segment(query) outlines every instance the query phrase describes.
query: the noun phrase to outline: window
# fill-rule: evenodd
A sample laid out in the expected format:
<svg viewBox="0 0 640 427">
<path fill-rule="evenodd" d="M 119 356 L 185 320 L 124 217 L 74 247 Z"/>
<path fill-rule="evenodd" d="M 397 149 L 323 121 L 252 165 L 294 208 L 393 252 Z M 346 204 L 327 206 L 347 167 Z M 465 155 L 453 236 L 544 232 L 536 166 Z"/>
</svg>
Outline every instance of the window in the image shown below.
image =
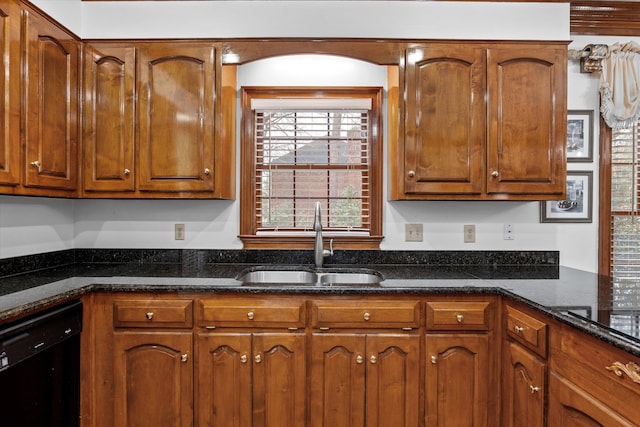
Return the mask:
<svg viewBox="0 0 640 427">
<path fill-rule="evenodd" d="M 612 280 L 612 310 L 610 314 L 610 322 L 631 335 L 640 336 L 640 289 L 637 285 L 637 281 L 640 276 L 640 124 L 628 129 L 607 129 L 609 143 L 603 157 L 609 159 L 605 177 L 611 181 L 605 186 L 611 190 L 606 204 L 609 212 L 604 218 L 601 228 L 606 236 L 608 251 L 604 255 L 607 265 L 601 265 L 601 271 L 607 271 Z"/>
<path fill-rule="evenodd" d="M 320 88 L 316 89 L 262 88 L 243 88 L 242 100 L 241 175 L 241 237 L 245 248 L 311 248 L 313 241 L 313 213 L 316 202 L 321 202 L 323 232 L 326 237 L 334 239 L 334 248 L 378 249 L 381 238 L 381 152 L 380 133 L 382 88 Z"/>
</svg>

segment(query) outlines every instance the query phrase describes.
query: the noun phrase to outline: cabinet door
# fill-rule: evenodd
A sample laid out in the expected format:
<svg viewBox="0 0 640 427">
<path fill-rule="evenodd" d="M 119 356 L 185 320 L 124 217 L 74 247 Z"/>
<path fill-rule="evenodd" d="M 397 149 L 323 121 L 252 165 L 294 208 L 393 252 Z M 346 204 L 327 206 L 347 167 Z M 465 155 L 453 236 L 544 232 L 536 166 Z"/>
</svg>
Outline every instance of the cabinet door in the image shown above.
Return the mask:
<svg viewBox="0 0 640 427">
<path fill-rule="evenodd" d="M 487 194 L 503 193 L 518 194 L 539 194 L 556 195 L 557 200 L 565 191 L 566 160 L 566 108 L 567 52 L 566 45 L 526 45 L 520 46 L 509 45 L 501 47 L 493 47 L 488 50 L 487 68 L 489 119 Z"/>
<path fill-rule="evenodd" d="M 504 427 L 544 427 L 544 422 L 546 365 L 535 356 L 516 343 L 508 342 L 508 351 L 504 360 L 503 378 L 504 384 L 502 389 L 504 409 Z"/>
<path fill-rule="evenodd" d="M 419 371 L 420 357 L 419 353 L 420 339 L 418 335 L 405 335 L 381 334 L 379 335 L 368 335 L 366 339 L 366 426 L 373 427 L 414 427 L 419 425 L 420 411 L 420 386 Z"/>
<path fill-rule="evenodd" d="M 407 50 L 406 61 L 405 162 L 404 178 L 406 194 L 461 194 L 479 194 L 484 190 L 485 138 L 485 48 L 451 45 L 434 45 L 427 48 Z"/>
<path fill-rule="evenodd" d="M 549 382 L 549 426 L 576 427 L 633 427 L 639 424 L 629 421 L 575 385 L 551 371 Z"/>
<path fill-rule="evenodd" d="M 306 366 L 305 335 L 301 333 L 258 333 L 254 335 L 253 350 L 253 427 L 297 427 L 306 424 Z"/>
<path fill-rule="evenodd" d="M 85 44 L 84 67 L 83 161 L 84 191 L 134 191 L 134 118 L 135 86 L 135 47 L 112 44 Z"/>
<path fill-rule="evenodd" d="M 361 427 L 365 425 L 365 336 L 361 334 L 329 334 L 317 333 L 312 335 L 311 341 L 311 427 Z"/>
<path fill-rule="evenodd" d="M 0 63 L 0 94 L 2 94 L 2 102 L 0 102 L 0 185 L 17 185 L 19 181 L 20 141 L 20 83 L 20 11 L 18 5 L 11 0 L 0 0 L 0 55 L 2 59 Z"/>
<path fill-rule="evenodd" d="M 192 332 L 114 332 L 114 392 L 113 396 L 114 414 L 114 427 L 185 427 L 192 426 L 193 420 L 193 366 L 191 358 L 192 340 Z"/>
<path fill-rule="evenodd" d="M 433 335 L 429 334 L 426 338 L 427 359 L 426 376 L 426 424 L 430 426 L 447 427 L 489 427 L 488 418 L 489 394 L 490 386 L 493 382 L 489 375 L 490 369 L 489 347 L 487 335 L 465 334 L 451 334 Z"/>
<path fill-rule="evenodd" d="M 216 427 L 252 427 L 251 371 L 252 364 L 251 333 L 226 333 L 198 334 L 198 346 L 196 404 L 195 409 L 198 421 L 197 425 Z"/>
<path fill-rule="evenodd" d="M 78 115 L 77 103 L 79 98 L 78 83 L 78 69 L 79 43 L 68 34 L 42 18 L 25 9 L 23 18 L 25 99 L 24 111 L 25 165 L 25 186 L 69 190 L 75 190 L 77 179 L 77 149 Z"/>
<path fill-rule="evenodd" d="M 140 191 L 190 192 L 201 191 L 213 191 L 214 161 L 214 99 L 215 77 L 214 47 L 209 43 L 195 44 L 164 43 L 142 46 L 138 51 L 138 83 L 139 99 L 138 106 L 140 162 L 139 169 Z"/>
</svg>

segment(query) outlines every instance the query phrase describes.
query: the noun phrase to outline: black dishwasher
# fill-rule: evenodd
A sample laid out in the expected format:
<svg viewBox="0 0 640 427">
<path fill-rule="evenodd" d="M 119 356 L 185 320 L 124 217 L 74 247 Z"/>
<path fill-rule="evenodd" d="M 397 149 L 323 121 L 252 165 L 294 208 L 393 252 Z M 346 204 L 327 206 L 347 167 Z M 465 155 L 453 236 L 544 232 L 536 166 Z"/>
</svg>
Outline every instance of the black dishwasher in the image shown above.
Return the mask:
<svg viewBox="0 0 640 427">
<path fill-rule="evenodd" d="M 0 427 L 77 427 L 79 423 L 79 370 L 80 334 L 82 326 L 82 303 L 76 300 L 5 325 L 0 325 Z"/>
</svg>

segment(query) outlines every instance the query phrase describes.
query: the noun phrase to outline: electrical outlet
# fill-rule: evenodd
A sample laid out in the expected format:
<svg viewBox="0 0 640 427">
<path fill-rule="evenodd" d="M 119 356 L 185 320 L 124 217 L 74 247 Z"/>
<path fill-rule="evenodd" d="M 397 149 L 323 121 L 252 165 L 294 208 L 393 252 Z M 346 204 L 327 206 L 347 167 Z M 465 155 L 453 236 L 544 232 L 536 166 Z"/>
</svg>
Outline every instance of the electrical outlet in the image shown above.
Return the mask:
<svg viewBox="0 0 640 427">
<path fill-rule="evenodd" d="M 476 241 L 476 226 L 472 224 L 470 225 L 464 225 L 463 228 L 464 239 L 464 243 L 475 243 Z"/>
<path fill-rule="evenodd" d="M 508 223 L 504 223 L 506 224 L 503 224 L 503 236 L 504 240 L 514 240 L 515 238 L 514 232 L 513 225 Z"/>
<path fill-rule="evenodd" d="M 185 224 L 175 224 L 174 231 L 174 236 L 175 240 L 185 240 Z"/>
<path fill-rule="evenodd" d="M 410 242 L 423 242 L 423 224 L 405 224 L 405 241 Z"/>
</svg>

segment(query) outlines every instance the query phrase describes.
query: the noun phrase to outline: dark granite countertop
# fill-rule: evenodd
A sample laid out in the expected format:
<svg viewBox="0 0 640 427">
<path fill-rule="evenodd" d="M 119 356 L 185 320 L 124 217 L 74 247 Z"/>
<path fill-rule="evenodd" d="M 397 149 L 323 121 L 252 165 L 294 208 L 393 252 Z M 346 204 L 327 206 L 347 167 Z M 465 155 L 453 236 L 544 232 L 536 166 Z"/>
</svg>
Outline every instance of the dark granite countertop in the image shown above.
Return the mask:
<svg viewBox="0 0 640 427">
<path fill-rule="evenodd" d="M 600 339 L 640 357 L 640 334 L 634 335 L 632 330 L 623 325 L 612 326 L 598 320 L 599 313 L 610 310 L 611 295 L 599 291 L 597 274 L 551 264 L 487 264 L 446 265 L 413 263 L 405 264 L 339 264 L 340 269 L 371 268 L 380 272 L 385 279 L 380 286 L 346 286 L 299 285 L 285 286 L 245 285 L 235 279 L 239 272 L 263 263 L 212 263 L 192 260 L 188 262 L 150 263 L 130 262 L 78 262 L 0 278 L 0 323 L 42 307 L 79 297 L 88 292 L 97 291 L 203 292 L 214 293 L 261 293 L 280 294 L 287 293 L 356 295 L 361 294 L 407 294 L 418 295 L 451 293 L 503 295 L 524 303 L 558 320 L 584 330 Z"/>
</svg>

